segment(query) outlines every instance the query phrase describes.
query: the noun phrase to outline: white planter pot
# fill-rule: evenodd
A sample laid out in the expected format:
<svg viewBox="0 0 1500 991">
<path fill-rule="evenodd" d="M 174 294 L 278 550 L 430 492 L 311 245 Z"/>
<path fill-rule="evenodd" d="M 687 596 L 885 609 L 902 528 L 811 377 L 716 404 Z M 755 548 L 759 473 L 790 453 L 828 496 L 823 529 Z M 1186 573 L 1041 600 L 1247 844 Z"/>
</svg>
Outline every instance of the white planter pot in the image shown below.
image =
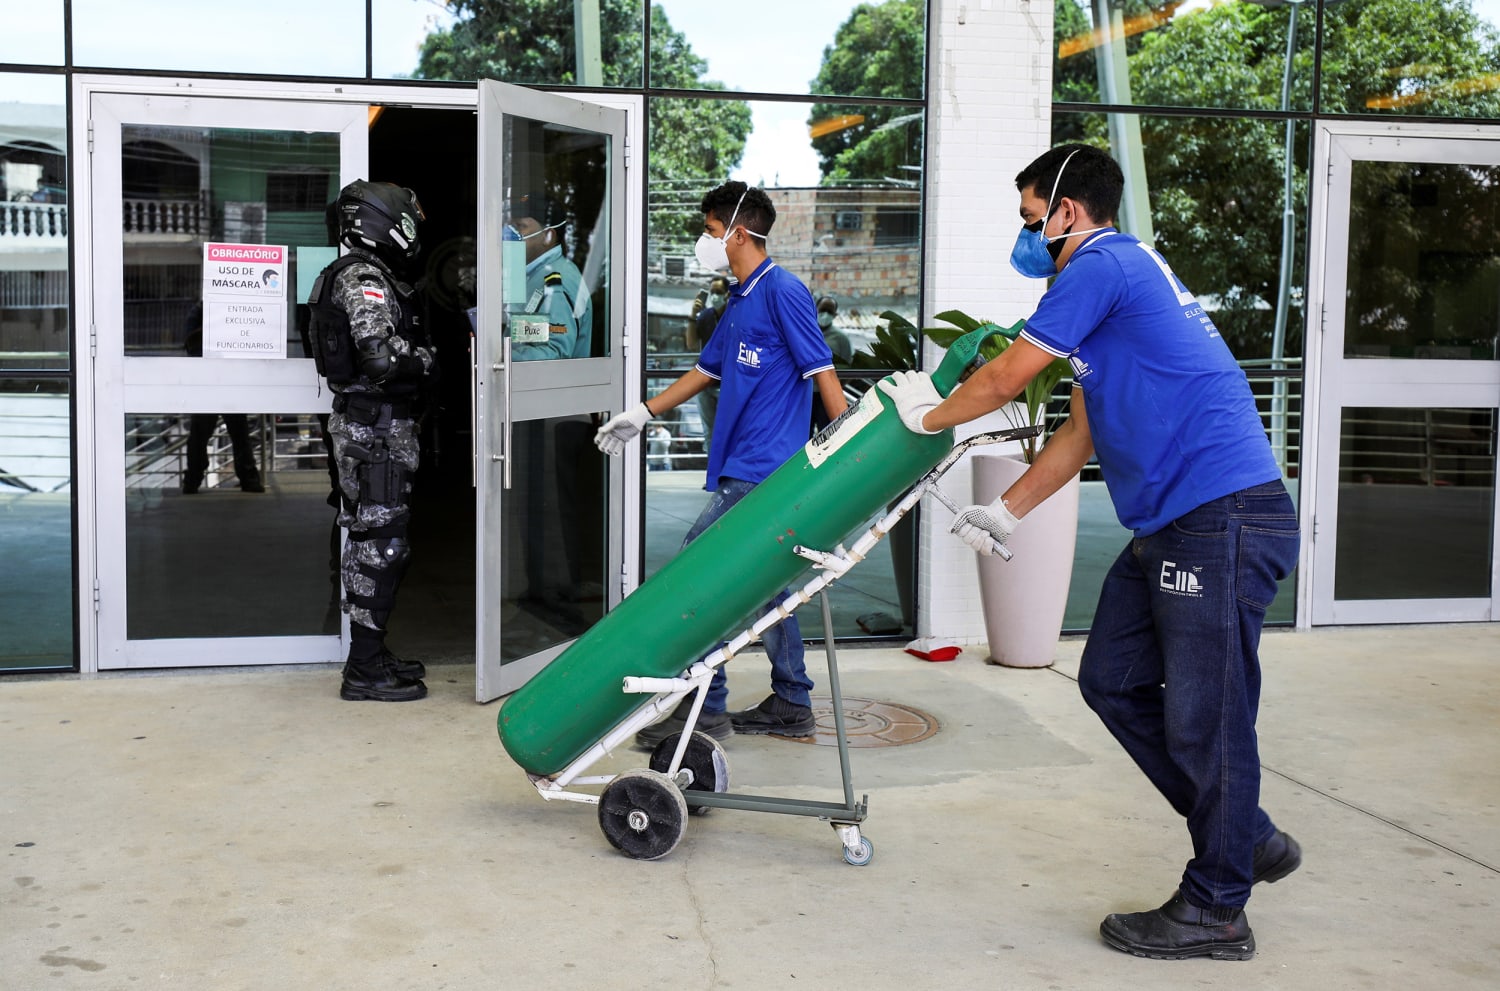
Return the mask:
<svg viewBox="0 0 1500 991">
<path fill-rule="evenodd" d="M 1068 483 L 1025 516 L 1006 544 L 1014 555 L 1009 562 L 997 556 L 977 554 L 981 603 L 992 663 L 1015 667 L 1044 667 L 1052 664 L 1066 609 L 1076 542 L 1080 480 L 1076 474 Z M 978 455 L 973 457 L 973 496 L 977 504 L 988 504 L 1003 494 L 1028 468 L 1021 457 Z"/>
</svg>

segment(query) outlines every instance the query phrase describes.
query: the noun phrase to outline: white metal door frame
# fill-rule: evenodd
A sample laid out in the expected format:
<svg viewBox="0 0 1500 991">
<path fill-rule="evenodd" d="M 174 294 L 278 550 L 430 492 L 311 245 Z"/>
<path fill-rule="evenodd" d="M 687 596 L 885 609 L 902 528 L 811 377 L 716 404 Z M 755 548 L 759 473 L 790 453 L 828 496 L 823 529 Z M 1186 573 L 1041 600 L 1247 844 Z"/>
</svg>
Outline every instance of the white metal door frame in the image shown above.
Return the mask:
<svg viewBox="0 0 1500 991">
<path fill-rule="evenodd" d="M 629 156 L 630 110 L 582 101 L 484 79 L 478 83 L 479 111 L 478 325 L 474 345 L 474 429 L 478 507 L 475 699 L 486 702 L 515 690 L 565 649 L 565 642 L 501 664 L 501 625 L 502 563 L 509 550 L 501 545 L 510 455 L 509 425 L 553 416 L 621 409 L 639 376 L 639 358 L 628 346 L 632 314 L 639 313 L 643 269 L 639 253 L 627 250 L 631 233 L 642 229 L 632 223 L 631 211 L 640 209 Z M 504 120 L 507 115 L 609 136 L 609 258 L 611 295 L 608 357 L 528 362 L 519 376 L 506 359 L 503 305 L 502 229 L 511 178 L 504 160 Z M 606 574 L 623 578 L 606 582 L 605 601 L 611 607 L 619 601 L 634 569 L 637 527 L 625 526 L 626 493 L 639 491 L 639 459 L 612 461 L 608 475 L 609 535 L 631 532 L 632 540 L 608 539 Z"/>
<path fill-rule="evenodd" d="M 1334 600 L 1334 562 L 1338 500 L 1341 411 L 1346 407 L 1500 406 L 1500 361 L 1478 362 L 1343 357 L 1352 162 L 1359 161 L 1419 162 L 1500 161 L 1500 128 L 1464 124 L 1424 125 L 1320 122 L 1316 127 L 1313 156 L 1307 310 L 1309 314 L 1301 486 L 1302 542 L 1297 610 L 1299 628 L 1317 625 L 1475 621 L 1495 619 L 1500 598 L 1500 554 L 1492 568 L 1490 599 Z M 1399 556 L 1399 540 L 1392 535 L 1392 562 Z M 1500 534 L 1500 505 L 1498 501 L 1493 531 Z M 1414 523 L 1413 539 L 1420 539 L 1419 526 Z"/>
<path fill-rule="evenodd" d="M 407 87 L 355 84 L 324 84 L 79 74 L 73 77 L 73 147 L 93 152 L 95 132 L 91 111 L 96 96 L 118 95 L 170 100 L 197 99 L 266 103 L 342 105 L 364 108 L 374 104 L 451 108 L 476 108 L 477 90 L 467 87 L 411 89 Z M 77 634 L 81 672 L 98 672 L 105 639 L 101 634 L 101 617 L 110 607 L 123 609 L 122 594 L 108 607 L 101 585 L 101 541 L 121 540 L 120 528 L 100 518 L 99 479 L 123 475 L 123 464 L 100 465 L 99 417 L 123 409 L 125 384 L 118 369 L 97 367 L 91 342 L 87 361 L 78 361 L 74 422 L 78 477 L 77 554 L 78 596 L 81 607 Z M 93 154 L 79 154 L 71 164 L 74 215 L 89 221 L 75 226 L 73 257 L 75 315 L 78 328 L 95 328 L 102 313 L 95 283 L 103 265 L 119 265 L 119 256 L 94 236 L 95 214 L 106 198 L 95 185 Z M 617 277 L 624 285 L 619 355 L 624 357 L 624 395 L 613 408 L 637 394 L 642 358 L 628 343 L 641 332 L 634 324 L 642 308 L 643 262 L 637 251 L 625 251 Z M 639 473 L 633 466 L 626 474 L 621 503 L 611 505 L 624 522 L 610 554 L 622 553 L 620 572 L 623 587 L 635 585 L 639 555 Z M 215 652 L 223 663 L 254 663 L 271 654 L 280 664 L 296 660 L 322 660 L 323 646 L 313 646 L 314 657 L 295 656 L 307 645 L 278 644 L 269 652 L 264 641 L 247 652 L 232 648 L 232 641 L 215 641 Z M 636 181 L 622 184 L 620 230 L 627 243 L 641 243 L 644 220 L 643 192 Z M 639 96 L 598 94 L 591 102 L 625 112 L 630 132 L 638 133 L 645 105 Z M 354 161 L 344 155 L 342 181 L 366 177 L 367 143 Z M 298 371 L 289 371 L 287 402 L 300 392 Z M 92 339 L 92 332 L 75 335 L 81 346 Z M 621 591 L 611 583 L 610 603 L 617 602 Z M 147 367 L 142 384 L 159 377 Z M 244 371 L 224 370 L 231 379 Z"/>
</svg>

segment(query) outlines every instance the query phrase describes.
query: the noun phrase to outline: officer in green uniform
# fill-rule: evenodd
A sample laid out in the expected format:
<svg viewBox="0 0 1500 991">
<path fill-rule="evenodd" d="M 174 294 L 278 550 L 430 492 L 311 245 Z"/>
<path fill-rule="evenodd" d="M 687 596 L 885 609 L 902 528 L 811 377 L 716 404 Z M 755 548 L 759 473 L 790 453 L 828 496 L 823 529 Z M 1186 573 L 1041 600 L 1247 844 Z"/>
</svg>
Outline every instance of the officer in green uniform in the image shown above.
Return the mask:
<svg viewBox="0 0 1500 991">
<path fill-rule="evenodd" d="M 593 312 L 590 292 L 577 266 L 563 254 L 563 234 L 568 222 L 561 209 L 543 195 L 531 194 L 513 201 L 507 239 L 513 234 L 525 243 L 526 267 L 526 294 L 519 311 L 511 313 L 512 360 L 532 360 L 591 357 L 593 342 Z"/>
</svg>

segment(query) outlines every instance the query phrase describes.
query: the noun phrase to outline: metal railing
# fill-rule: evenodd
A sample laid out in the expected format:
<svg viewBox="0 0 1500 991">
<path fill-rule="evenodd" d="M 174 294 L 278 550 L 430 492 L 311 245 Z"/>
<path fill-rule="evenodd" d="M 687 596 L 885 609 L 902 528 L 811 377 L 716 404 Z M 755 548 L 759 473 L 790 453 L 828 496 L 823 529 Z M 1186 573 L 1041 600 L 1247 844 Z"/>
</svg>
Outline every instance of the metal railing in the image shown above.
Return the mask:
<svg viewBox="0 0 1500 991">
<path fill-rule="evenodd" d="M 202 238 L 209 234 L 207 192 L 197 199 L 183 199 L 167 200 L 127 198 L 123 200 L 123 228 L 127 237 L 160 236 Z"/>
<path fill-rule="evenodd" d="M 192 415 L 133 416 L 128 421 L 125 440 L 127 488 L 166 489 L 179 487 L 186 472 L 187 451 Z M 260 414 L 250 416 L 250 437 L 262 477 L 268 481 L 280 472 L 327 472 L 327 457 L 320 424 L 313 414 L 280 415 Z M 205 487 L 213 488 L 220 480 L 234 474 L 233 445 L 221 420 L 207 443 L 208 466 L 204 481 Z"/>
<path fill-rule="evenodd" d="M 65 243 L 68 236 L 69 215 L 67 205 L 62 203 L 50 203 L 3 201 L 0 205 L 0 243 L 6 243 L 9 239 L 24 240 L 27 244 Z"/>
</svg>

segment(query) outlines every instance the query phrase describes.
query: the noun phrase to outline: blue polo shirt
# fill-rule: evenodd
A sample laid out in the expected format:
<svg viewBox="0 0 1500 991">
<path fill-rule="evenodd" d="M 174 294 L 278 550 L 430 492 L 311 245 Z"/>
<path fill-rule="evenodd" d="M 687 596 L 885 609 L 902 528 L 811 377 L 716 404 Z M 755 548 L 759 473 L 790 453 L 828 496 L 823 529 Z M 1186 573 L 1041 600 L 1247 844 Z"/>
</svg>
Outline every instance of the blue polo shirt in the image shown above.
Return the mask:
<svg viewBox="0 0 1500 991">
<path fill-rule="evenodd" d="M 833 367 L 832 354 L 817 323 L 813 296 L 802 282 L 767 257 L 744 282 L 732 287 L 724 310 L 695 367 L 721 383 L 705 482 L 707 491 L 716 491 L 722 476 L 759 483 L 803 447 L 809 437 L 813 374 Z"/>
<path fill-rule="evenodd" d="M 1111 229 L 1092 237 L 1076 250 L 1026 323 L 1022 336 L 1035 345 L 1071 362 L 1076 387 L 1082 389 L 1097 460 L 1122 525 L 1145 537 L 1206 502 L 1281 477 L 1246 378 L 1210 318 L 1158 253 L 1134 237 Z"/>
</svg>

